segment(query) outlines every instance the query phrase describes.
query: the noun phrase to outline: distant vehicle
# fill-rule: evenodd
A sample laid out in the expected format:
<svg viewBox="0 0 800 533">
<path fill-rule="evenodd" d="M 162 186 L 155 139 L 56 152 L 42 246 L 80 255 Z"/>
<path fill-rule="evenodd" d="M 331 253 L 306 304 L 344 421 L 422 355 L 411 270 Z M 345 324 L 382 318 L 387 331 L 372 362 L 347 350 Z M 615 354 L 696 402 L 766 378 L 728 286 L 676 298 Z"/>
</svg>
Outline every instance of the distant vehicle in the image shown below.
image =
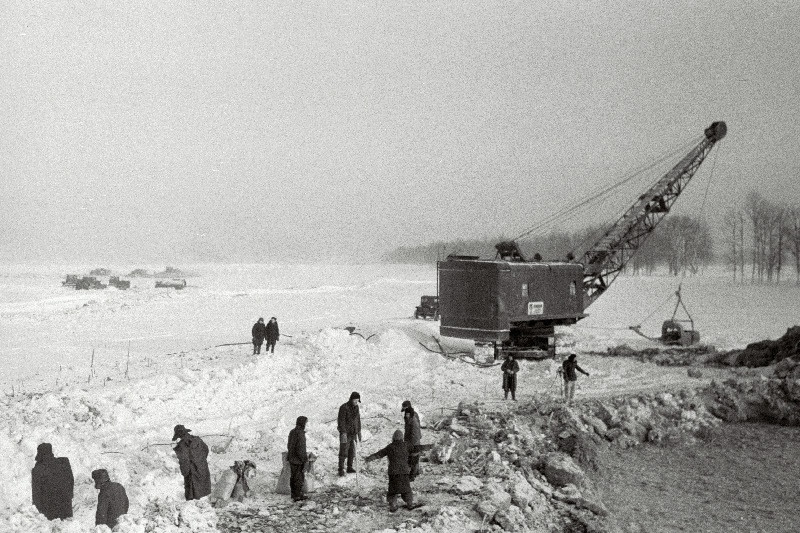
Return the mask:
<svg viewBox="0 0 800 533">
<path fill-rule="evenodd" d="M 421 297 L 421 301 L 419 306 L 417 306 L 414 315 L 415 319 L 421 319 L 419 318 L 438 320 L 439 318 L 439 300 L 438 296 L 425 295 Z"/>
<path fill-rule="evenodd" d="M 75 287 L 78 282 L 79 278 L 78 275 L 73 274 L 69 274 L 65 276 L 65 280 L 63 281 L 62 282 L 62 286 L 71 287 Z"/>
<path fill-rule="evenodd" d="M 167 266 L 164 271 L 153 274 L 154 277 L 174 278 L 175 279 L 184 277 L 186 274 L 179 269 L 173 267 Z"/>
<path fill-rule="evenodd" d="M 109 285 L 121 290 L 125 290 L 130 288 L 131 284 L 130 280 L 122 280 L 117 276 L 111 276 L 109 280 Z"/>
<path fill-rule="evenodd" d="M 186 287 L 187 283 L 185 279 L 171 279 L 167 280 L 159 280 L 155 282 L 155 288 L 172 288 L 180 290 Z"/>
<path fill-rule="evenodd" d="M 99 281 L 96 277 L 92 276 L 85 276 L 77 280 L 75 287 L 76 290 L 85 290 L 100 289 L 104 289 L 108 286 Z"/>
</svg>

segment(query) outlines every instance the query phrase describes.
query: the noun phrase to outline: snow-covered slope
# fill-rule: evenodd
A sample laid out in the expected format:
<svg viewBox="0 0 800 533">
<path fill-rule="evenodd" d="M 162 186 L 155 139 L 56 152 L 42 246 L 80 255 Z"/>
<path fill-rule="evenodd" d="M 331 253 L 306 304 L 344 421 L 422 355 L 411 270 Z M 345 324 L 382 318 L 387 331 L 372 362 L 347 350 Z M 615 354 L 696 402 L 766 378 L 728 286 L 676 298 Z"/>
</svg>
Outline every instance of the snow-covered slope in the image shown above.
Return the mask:
<svg viewBox="0 0 800 533">
<path fill-rule="evenodd" d="M 124 483 L 131 499 L 131 522 L 122 529 L 136 532 L 135 520 L 170 508 L 182 499 L 182 480 L 169 442 L 174 424 L 183 423 L 210 444 L 212 473 L 219 473 L 237 459 L 249 458 L 259 464 L 254 490 L 271 491 L 280 468 L 280 455 L 297 415 L 308 416 L 308 443 L 320 457 L 316 466 L 321 473 L 334 473 L 337 447 L 335 420 L 338 407 L 354 389 L 362 394 L 366 452 L 388 440 L 387 418 L 401 428 L 400 403 L 410 398 L 423 415 L 453 406 L 464 397 L 502 398 L 497 368 L 479 368 L 429 352 L 419 345 L 438 333 L 435 323 L 408 319 L 421 295 L 435 292 L 435 272 L 432 268 L 388 266 L 335 267 L 199 266 L 191 269 L 203 273 L 183 291 L 159 291 L 143 284 L 129 291 L 71 291 L 60 287 L 54 274 L 7 272 L 0 287 L 5 385 L 0 428 L 0 531 L 92 531 L 96 496 L 89 472 L 106 467 L 114 480 Z M 780 334 L 797 320 L 800 288 L 731 286 L 720 276 L 684 280 L 684 297 L 704 337 L 727 347 Z M 590 351 L 621 343 L 642 344 L 649 342 L 627 331 L 676 288 L 673 278 L 622 278 L 590 310 L 593 317 L 560 332 L 560 350 Z M 30 470 L 38 443 L 52 442 L 56 455 L 70 457 L 76 478 L 75 519 L 58 526 L 36 515 L 30 504 Z M 603 395 L 623 390 L 669 386 L 686 382 L 685 369 L 656 367 L 628 360 L 581 356 L 582 365 L 592 373 L 578 394 Z M 279 316 L 283 336 L 274 355 L 251 356 L 251 346 L 213 346 L 248 340 L 250 327 L 258 316 Z M 524 362 L 519 383 L 520 396 L 558 388 L 553 362 Z M 206 507 L 190 503 L 185 516 L 210 530 L 213 513 Z M 644 327 L 656 328 L 672 311 L 666 308 Z M 351 335 L 341 326 L 353 324 L 362 335 Z M 444 346 L 462 349 L 466 343 L 450 340 Z M 95 364 L 90 368 L 90 352 L 95 347 Z"/>
</svg>

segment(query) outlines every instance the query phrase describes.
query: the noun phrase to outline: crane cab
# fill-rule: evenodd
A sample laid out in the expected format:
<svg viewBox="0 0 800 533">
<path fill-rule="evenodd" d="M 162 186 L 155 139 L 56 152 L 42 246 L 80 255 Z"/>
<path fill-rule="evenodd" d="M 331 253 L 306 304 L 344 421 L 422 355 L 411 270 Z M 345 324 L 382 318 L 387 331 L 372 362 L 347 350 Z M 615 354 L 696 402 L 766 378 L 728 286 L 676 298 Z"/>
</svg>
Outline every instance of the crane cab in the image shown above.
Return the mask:
<svg viewBox="0 0 800 533">
<path fill-rule="evenodd" d="M 485 260 L 464 256 L 451 256 L 438 264 L 439 287 L 440 333 L 444 336 L 474 340 L 479 344 L 491 344 L 503 351 L 532 352 L 531 357 L 537 358 L 554 356 L 554 326 L 573 324 L 585 316 L 582 285 L 583 279 L 583 264 L 567 262 L 527 262 L 496 260 Z"/>
</svg>

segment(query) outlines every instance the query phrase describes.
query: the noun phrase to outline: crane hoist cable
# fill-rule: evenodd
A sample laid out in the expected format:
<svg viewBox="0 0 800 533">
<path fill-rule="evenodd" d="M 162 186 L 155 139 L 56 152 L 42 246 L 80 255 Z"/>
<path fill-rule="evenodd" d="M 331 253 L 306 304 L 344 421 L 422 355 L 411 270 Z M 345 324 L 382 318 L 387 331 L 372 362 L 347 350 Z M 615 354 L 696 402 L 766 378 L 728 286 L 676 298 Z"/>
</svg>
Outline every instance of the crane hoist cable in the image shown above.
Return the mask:
<svg viewBox="0 0 800 533">
<path fill-rule="evenodd" d="M 620 187 L 628 183 L 664 161 L 680 153 L 685 152 L 687 146 L 692 146 L 696 144 L 700 138 L 696 137 L 688 142 L 682 143 L 678 148 L 671 150 L 657 158 L 652 162 L 641 167 L 625 173 L 621 179 L 609 187 L 597 189 L 577 203 L 563 208 L 550 215 L 543 220 L 517 236 L 512 240 L 517 240 L 529 235 L 541 229 L 548 227 L 565 216 L 572 215 L 577 211 L 588 204 L 602 199 L 613 192 Z"/>
</svg>

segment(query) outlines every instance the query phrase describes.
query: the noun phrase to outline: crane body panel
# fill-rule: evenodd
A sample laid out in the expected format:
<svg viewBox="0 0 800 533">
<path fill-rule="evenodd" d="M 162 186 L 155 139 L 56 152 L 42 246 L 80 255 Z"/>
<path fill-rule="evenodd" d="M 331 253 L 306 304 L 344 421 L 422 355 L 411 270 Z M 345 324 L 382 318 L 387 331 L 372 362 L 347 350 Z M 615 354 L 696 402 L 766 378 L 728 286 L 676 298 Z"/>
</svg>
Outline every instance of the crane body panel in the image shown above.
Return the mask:
<svg viewBox="0 0 800 533">
<path fill-rule="evenodd" d="M 483 343 L 500 343 L 514 340 L 514 328 L 547 329 L 557 325 L 573 324 L 585 316 L 582 285 L 584 270 L 582 264 L 565 262 L 521 262 L 478 260 L 463 260 L 456 257 L 438 263 L 440 312 L 441 316 L 440 333 L 445 336 L 470 339 Z"/>
</svg>

